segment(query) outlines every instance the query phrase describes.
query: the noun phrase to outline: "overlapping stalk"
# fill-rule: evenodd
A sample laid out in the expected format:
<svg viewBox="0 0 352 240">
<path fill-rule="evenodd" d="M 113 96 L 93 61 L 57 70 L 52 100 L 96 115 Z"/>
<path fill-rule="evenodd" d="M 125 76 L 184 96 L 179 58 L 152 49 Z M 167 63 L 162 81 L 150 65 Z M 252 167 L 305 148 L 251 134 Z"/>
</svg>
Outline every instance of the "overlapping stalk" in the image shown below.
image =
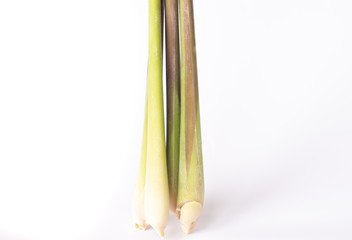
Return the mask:
<svg viewBox="0 0 352 240">
<path fill-rule="evenodd" d="M 146 230 L 147 225 L 144 212 L 144 201 L 145 187 L 146 165 L 147 152 L 147 148 L 148 116 L 148 101 L 146 97 L 145 114 L 143 132 L 142 144 L 141 153 L 137 177 L 134 190 L 133 203 L 133 212 L 135 223 L 136 228 Z"/>
<path fill-rule="evenodd" d="M 181 106 L 180 137 L 180 154 L 177 203 L 177 213 L 181 223 L 182 230 L 186 233 L 192 231 L 195 226 L 196 222 L 199 217 L 203 206 L 204 194 L 203 164 L 202 157 L 200 118 L 198 88 L 197 65 L 196 57 L 195 34 L 193 8 L 193 0 L 180 0 L 180 30 L 181 52 Z"/>
<path fill-rule="evenodd" d="M 165 142 L 163 100 L 162 69 L 162 26 L 163 22 L 162 13 L 162 0 L 149 0 L 149 33 L 148 70 L 146 108 L 142 148 L 140 164 L 134 195 L 134 214 L 136 223 L 136 227 L 144 229 L 149 223 L 162 237 L 167 223 L 169 211 L 169 198 L 167 170 Z"/>
<path fill-rule="evenodd" d="M 170 210 L 176 214 L 178 180 L 179 159 L 180 127 L 180 67 L 179 44 L 178 4 L 178 0 L 166 0 L 165 4 L 166 18 L 166 66 L 167 100 L 167 153 L 168 177 L 170 205 Z"/>
</svg>

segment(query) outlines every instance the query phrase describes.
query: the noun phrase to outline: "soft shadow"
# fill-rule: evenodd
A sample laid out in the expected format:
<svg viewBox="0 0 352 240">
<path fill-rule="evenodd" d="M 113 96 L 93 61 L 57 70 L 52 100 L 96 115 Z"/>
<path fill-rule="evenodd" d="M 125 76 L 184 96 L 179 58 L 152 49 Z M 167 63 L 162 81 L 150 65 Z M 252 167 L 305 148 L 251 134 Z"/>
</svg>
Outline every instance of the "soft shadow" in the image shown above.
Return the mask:
<svg viewBox="0 0 352 240">
<path fill-rule="evenodd" d="M 248 189 L 244 192 L 242 187 L 241 191 L 235 187 L 227 186 L 230 189 L 218 189 L 212 193 L 212 195 L 205 196 L 205 200 L 203 208 L 203 211 L 193 232 L 195 233 L 202 230 L 211 228 L 213 229 L 224 226 L 232 225 L 236 224 L 236 221 L 240 221 L 242 216 L 247 213 L 267 199 L 280 192 L 281 188 L 281 184 L 266 182 L 264 181 L 259 184 Z"/>
<path fill-rule="evenodd" d="M 179 221 L 176 216 L 176 215 L 170 212 L 169 216 L 168 223 L 167 227 L 165 231 L 165 235 L 169 238 L 167 239 L 182 239 L 182 238 L 184 235 L 182 231 L 180 226 Z"/>
<path fill-rule="evenodd" d="M 191 235 L 193 233 L 198 233 L 196 232 L 201 231 L 204 229 L 210 228 L 215 222 L 217 218 L 217 213 L 221 208 L 223 205 L 223 201 L 220 199 L 212 197 L 209 196 L 209 199 L 205 199 L 204 205 L 203 206 L 203 210 L 200 217 L 197 222 L 196 228 L 192 231 Z"/>
</svg>

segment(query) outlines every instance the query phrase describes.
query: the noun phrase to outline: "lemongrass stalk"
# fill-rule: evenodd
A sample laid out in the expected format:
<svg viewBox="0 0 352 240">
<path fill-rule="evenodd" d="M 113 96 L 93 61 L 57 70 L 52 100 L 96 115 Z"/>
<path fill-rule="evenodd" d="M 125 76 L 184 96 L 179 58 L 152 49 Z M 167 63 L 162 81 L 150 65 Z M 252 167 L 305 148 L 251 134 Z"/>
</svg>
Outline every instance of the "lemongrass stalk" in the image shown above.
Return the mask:
<svg viewBox="0 0 352 240">
<path fill-rule="evenodd" d="M 180 153 L 179 172 L 178 187 L 177 212 L 183 232 L 188 233 L 193 230 L 202 210 L 204 198 L 204 187 L 203 168 L 201 138 L 200 117 L 199 105 L 198 84 L 196 54 L 195 35 L 193 9 L 193 0 L 180 0 L 180 30 L 181 52 L 181 108 L 180 141 Z"/>
<path fill-rule="evenodd" d="M 144 213 L 144 198 L 145 190 L 144 192 L 145 184 L 146 166 L 147 148 L 147 144 L 148 116 L 147 97 L 146 99 L 145 114 L 143 132 L 142 144 L 141 153 L 138 171 L 137 175 L 137 179 L 135 184 L 133 200 L 133 214 L 136 228 L 142 229 L 145 230 L 147 226 L 147 225 Z"/>
<path fill-rule="evenodd" d="M 168 180 L 169 186 L 170 210 L 176 214 L 178 178 L 179 158 L 180 112 L 180 67 L 179 44 L 178 6 L 178 0 L 166 0 L 165 9 L 166 15 L 166 59 L 167 107 L 167 143 L 166 145 L 167 153 Z"/>
<path fill-rule="evenodd" d="M 148 71 L 147 102 L 148 106 L 147 123 L 147 135 L 146 168 L 144 202 L 144 210 L 146 221 L 149 224 L 162 236 L 164 236 L 164 230 L 167 223 L 169 212 L 169 199 L 166 155 L 164 121 L 163 98 L 162 67 L 162 15 L 162 0 L 149 0 L 149 30 Z"/>
</svg>

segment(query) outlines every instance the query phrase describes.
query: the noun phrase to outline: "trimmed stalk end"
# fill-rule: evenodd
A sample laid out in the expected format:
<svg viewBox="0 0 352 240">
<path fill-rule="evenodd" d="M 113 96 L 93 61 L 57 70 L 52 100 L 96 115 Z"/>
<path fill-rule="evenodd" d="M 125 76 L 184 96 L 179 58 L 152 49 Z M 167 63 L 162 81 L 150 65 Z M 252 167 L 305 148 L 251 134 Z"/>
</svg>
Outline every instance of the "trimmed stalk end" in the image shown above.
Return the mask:
<svg viewBox="0 0 352 240">
<path fill-rule="evenodd" d="M 136 223 L 135 226 L 138 230 L 139 229 L 143 230 L 144 232 L 147 228 L 147 224 L 144 222 L 142 223 L 138 223 L 140 224 Z"/>
<path fill-rule="evenodd" d="M 185 234 L 188 234 L 193 230 L 200 215 L 202 210 L 202 206 L 199 202 L 193 201 L 192 202 L 188 202 L 184 204 L 179 208 L 177 210 L 178 217 L 180 220 L 180 224 L 182 229 Z"/>
</svg>

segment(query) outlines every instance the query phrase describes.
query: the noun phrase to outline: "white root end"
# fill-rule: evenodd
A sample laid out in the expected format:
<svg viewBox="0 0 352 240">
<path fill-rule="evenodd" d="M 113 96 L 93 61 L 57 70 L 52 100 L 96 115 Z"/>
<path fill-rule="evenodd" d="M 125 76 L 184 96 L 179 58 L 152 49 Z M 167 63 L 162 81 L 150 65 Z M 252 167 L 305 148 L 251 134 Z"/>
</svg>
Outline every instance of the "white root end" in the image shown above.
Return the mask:
<svg viewBox="0 0 352 240">
<path fill-rule="evenodd" d="M 190 233 L 194 228 L 196 224 L 196 222 L 200 215 L 202 210 L 202 206 L 199 202 L 193 201 L 192 202 L 188 202 L 183 205 L 179 210 L 179 214 L 180 224 L 183 231 L 186 234 Z"/>
<path fill-rule="evenodd" d="M 135 223 L 135 227 L 138 229 L 146 230 L 146 229 L 148 225 L 146 222 L 144 212 L 144 191 L 142 194 L 136 189 L 134 194 L 133 205 L 133 214 Z"/>
<path fill-rule="evenodd" d="M 163 237 L 164 235 L 164 230 L 166 227 L 168 221 L 169 213 L 169 201 L 167 188 L 163 191 L 158 191 L 163 188 L 162 187 L 162 186 L 158 188 L 151 187 L 147 192 L 146 190 L 145 207 L 145 215 L 146 221 L 154 230 L 158 232 L 159 235 Z M 155 196 L 159 196 L 160 197 L 155 197 Z"/>
</svg>

